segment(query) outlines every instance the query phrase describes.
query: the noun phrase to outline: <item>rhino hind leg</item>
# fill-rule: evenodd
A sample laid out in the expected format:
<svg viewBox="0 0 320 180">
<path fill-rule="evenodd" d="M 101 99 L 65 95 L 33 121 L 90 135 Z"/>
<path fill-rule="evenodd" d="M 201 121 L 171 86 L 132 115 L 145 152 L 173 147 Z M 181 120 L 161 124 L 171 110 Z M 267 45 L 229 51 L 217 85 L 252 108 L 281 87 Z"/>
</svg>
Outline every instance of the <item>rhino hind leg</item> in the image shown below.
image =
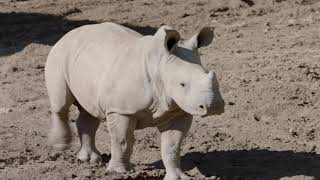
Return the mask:
<svg viewBox="0 0 320 180">
<path fill-rule="evenodd" d="M 81 145 L 80 149 L 77 154 L 77 158 L 82 161 L 89 161 L 92 163 L 100 163 L 102 159 L 101 155 L 100 154 L 95 145 L 95 135 L 100 123 L 99 119 L 96 118 L 91 115 L 79 105 L 78 106 L 80 113 L 78 118 L 76 121 L 77 130 L 80 138 Z"/>
<path fill-rule="evenodd" d="M 169 123 L 159 127 L 158 128 L 161 133 L 161 156 L 166 170 L 166 174 L 164 180 L 172 180 L 185 179 L 189 179 L 188 176 L 183 173 L 180 166 L 180 152 L 182 140 L 183 140 L 190 128 L 192 120 L 191 116 L 187 115 L 173 120 L 169 122 Z"/>
<path fill-rule="evenodd" d="M 137 121 L 137 120 L 129 118 L 128 116 L 123 115 L 115 113 L 114 113 L 107 115 L 107 120 L 108 130 L 110 134 L 111 140 L 111 158 L 106 171 L 111 172 L 124 173 L 130 170 L 131 170 L 130 157 L 131 156 L 135 139 L 134 138 L 134 131 L 136 127 Z"/>
<path fill-rule="evenodd" d="M 49 98 L 51 107 L 52 117 L 51 124 L 51 128 L 49 136 L 49 141 L 53 148 L 57 150 L 63 150 L 68 148 L 71 141 L 71 132 L 69 124 L 68 117 L 69 107 L 71 106 L 75 99 L 63 77 L 59 74 L 50 74 L 50 72 L 46 74 L 46 80 Z"/>
</svg>

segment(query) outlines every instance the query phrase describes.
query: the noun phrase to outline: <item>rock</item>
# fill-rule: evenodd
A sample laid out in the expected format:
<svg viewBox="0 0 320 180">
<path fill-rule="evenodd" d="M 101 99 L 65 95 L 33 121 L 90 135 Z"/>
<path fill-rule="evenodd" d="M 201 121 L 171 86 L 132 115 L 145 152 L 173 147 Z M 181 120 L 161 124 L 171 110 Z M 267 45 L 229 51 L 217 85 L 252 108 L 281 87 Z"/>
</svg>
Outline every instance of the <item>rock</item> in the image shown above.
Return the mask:
<svg viewBox="0 0 320 180">
<path fill-rule="evenodd" d="M 296 25 L 296 21 L 293 19 L 289 19 L 288 22 L 288 26 L 292 26 Z"/>
<path fill-rule="evenodd" d="M 85 170 L 83 173 L 84 177 L 88 178 L 92 177 L 93 173 L 91 170 Z"/>
<path fill-rule="evenodd" d="M 199 174 L 201 174 L 201 173 L 197 167 L 195 167 L 187 173 L 189 174 L 189 175 L 193 177 L 194 177 Z"/>
<path fill-rule="evenodd" d="M 0 165 L 0 169 L 4 169 L 6 165 L 4 162 L 1 162 Z"/>
<path fill-rule="evenodd" d="M 6 114 L 10 112 L 12 112 L 12 110 L 8 108 L 4 107 L 3 107 L 1 108 L 0 109 L 0 114 Z"/>
</svg>

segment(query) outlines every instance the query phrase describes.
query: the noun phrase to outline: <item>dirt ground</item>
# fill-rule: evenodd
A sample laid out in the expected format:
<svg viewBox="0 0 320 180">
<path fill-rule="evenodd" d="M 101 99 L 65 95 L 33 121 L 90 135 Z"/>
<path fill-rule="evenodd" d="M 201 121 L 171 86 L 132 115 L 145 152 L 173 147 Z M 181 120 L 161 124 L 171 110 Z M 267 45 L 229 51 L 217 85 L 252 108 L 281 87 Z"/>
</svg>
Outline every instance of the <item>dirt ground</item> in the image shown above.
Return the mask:
<svg viewBox="0 0 320 180">
<path fill-rule="evenodd" d="M 97 134 L 97 147 L 103 155 L 104 164 L 99 166 L 78 162 L 75 157 L 79 144 L 75 128 L 75 120 L 78 114 L 76 107 L 71 108 L 70 122 L 72 127 L 74 140 L 71 149 L 64 152 L 55 152 L 46 144 L 50 118 L 49 104 L 44 79 L 44 66 L 48 52 L 54 43 L 67 32 L 81 25 L 109 21 L 125 25 L 145 34 L 153 34 L 159 26 L 166 24 L 176 28 L 184 38 L 190 37 L 200 28 L 207 25 L 216 27 L 214 43 L 201 51 L 203 64 L 206 68 L 214 70 L 219 78 L 222 93 L 227 105 L 225 114 L 200 119 L 196 118 L 182 148 L 182 166 L 184 171 L 195 179 L 245 180 L 249 179 L 268 180 L 280 179 L 285 180 L 320 179 L 320 0 L 199 0 L 195 1 L 181 0 L 118 0 L 0 0 L 0 179 L 162 179 L 165 173 L 160 156 L 159 133 L 154 127 L 136 131 L 136 142 L 131 161 L 136 164 L 135 172 L 126 174 L 109 174 L 105 172 L 110 155 L 109 137 L 105 123 L 101 124 Z"/>
</svg>

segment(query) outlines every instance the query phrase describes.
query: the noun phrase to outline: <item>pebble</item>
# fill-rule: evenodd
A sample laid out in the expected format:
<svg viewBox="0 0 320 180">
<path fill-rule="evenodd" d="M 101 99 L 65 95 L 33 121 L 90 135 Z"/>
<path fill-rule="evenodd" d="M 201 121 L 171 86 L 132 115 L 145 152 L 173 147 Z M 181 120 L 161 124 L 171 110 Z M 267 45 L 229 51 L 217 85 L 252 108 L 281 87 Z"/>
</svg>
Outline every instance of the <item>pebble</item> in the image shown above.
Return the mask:
<svg viewBox="0 0 320 180">
<path fill-rule="evenodd" d="M 199 174 L 201 174 L 201 173 L 197 167 L 195 167 L 187 173 L 189 174 L 189 175 L 193 177 Z"/>
<path fill-rule="evenodd" d="M 290 19 L 289 21 L 288 19 L 288 26 L 292 26 L 296 25 L 296 21 L 294 19 Z"/>
<path fill-rule="evenodd" d="M 84 177 L 88 178 L 92 177 L 93 173 L 93 171 L 91 170 L 85 170 L 83 173 Z"/>
<path fill-rule="evenodd" d="M 10 112 L 12 112 L 12 110 L 8 108 L 3 107 L 1 108 L 0 109 L 0 114 L 6 114 Z"/>
<path fill-rule="evenodd" d="M 0 169 L 4 169 L 6 165 L 3 161 L 1 164 L 0 162 Z"/>
</svg>

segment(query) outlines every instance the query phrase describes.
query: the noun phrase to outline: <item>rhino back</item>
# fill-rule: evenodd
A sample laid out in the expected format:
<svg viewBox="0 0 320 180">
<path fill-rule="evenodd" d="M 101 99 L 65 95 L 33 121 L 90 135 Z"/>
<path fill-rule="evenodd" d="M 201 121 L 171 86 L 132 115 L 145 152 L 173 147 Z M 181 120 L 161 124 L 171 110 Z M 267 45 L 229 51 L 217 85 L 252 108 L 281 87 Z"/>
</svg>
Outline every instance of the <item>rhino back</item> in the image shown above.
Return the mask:
<svg viewBox="0 0 320 180">
<path fill-rule="evenodd" d="M 149 103 L 149 96 L 148 92 L 142 91 L 149 88 L 145 88 L 144 65 L 141 53 L 142 48 L 139 40 L 142 36 L 138 33 L 122 26 L 111 23 L 103 23 L 101 24 L 83 26 L 72 31 L 62 38 L 61 42 L 57 43 L 56 50 L 64 62 L 65 78 L 73 94 L 81 106 L 94 116 L 102 118 L 106 112 L 116 112 L 129 114 L 134 112 Z M 139 97 L 137 101 L 132 97 Z"/>
</svg>

